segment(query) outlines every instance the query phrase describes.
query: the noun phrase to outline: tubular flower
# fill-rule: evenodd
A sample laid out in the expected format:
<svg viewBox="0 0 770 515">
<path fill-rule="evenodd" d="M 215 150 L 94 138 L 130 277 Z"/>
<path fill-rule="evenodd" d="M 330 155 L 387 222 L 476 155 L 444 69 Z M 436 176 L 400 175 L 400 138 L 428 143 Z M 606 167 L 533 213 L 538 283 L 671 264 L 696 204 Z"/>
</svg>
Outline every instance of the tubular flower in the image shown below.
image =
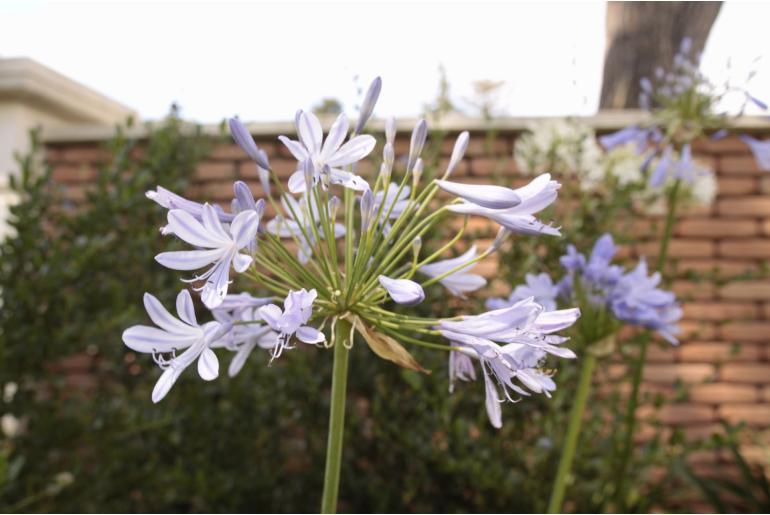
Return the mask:
<svg viewBox="0 0 770 515">
<path fill-rule="evenodd" d="M 171 315 L 153 295 L 146 293 L 144 297 L 144 304 L 147 312 L 151 319 L 158 327 L 140 325 L 132 326 L 124 331 L 123 338 L 125 345 L 136 352 L 152 354 L 155 361 L 164 372 L 158 380 L 152 393 L 152 400 L 156 403 L 163 399 L 181 374 L 189 365 L 198 359 L 198 372 L 202 379 L 209 381 L 217 378 L 219 365 L 216 355 L 210 348 L 213 341 L 223 327 L 217 322 L 209 322 L 201 326 L 197 322 L 191 296 L 186 289 L 178 294 L 176 302 L 178 318 Z"/>
<path fill-rule="evenodd" d="M 279 335 L 263 322 L 258 312 L 258 307 L 254 305 L 246 305 L 236 302 L 223 308 L 224 303 L 218 308 L 212 311 L 213 318 L 222 324 L 232 327 L 229 331 L 216 341 L 212 343 L 212 348 L 224 348 L 235 353 L 228 368 L 228 375 L 233 378 L 242 368 L 255 348 L 257 347 L 268 350 L 273 349 L 278 343 Z M 265 304 L 260 302 L 260 306 Z"/>
<path fill-rule="evenodd" d="M 390 297 L 397 303 L 407 305 L 415 305 L 420 303 L 425 299 L 425 294 L 421 286 L 413 281 L 406 279 L 393 279 L 380 274 L 378 279 L 383 288 L 387 291 Z"/>
<path fill-rule="evenodd" d="M 307 291 L 303 289 L 297 291 L 291 291 L 286 297 L 283 310 L 275 304 L 271 304 L 258 308 L 258 314 L 267 324 L 271 328 L 279 334 L 276 344 L 273 348 L 273 359 L 279 357 L 285 349 L 292 349 L 291 339 L 295 336 L 299 341 L 310 344 L 322 343 L 325 339 L 324 334 L 312 327 L 306 325 L 312 314 L 312 305 L 317 296 L 316 290 Z"/>
<path fill-rule="evenodd" d="M 355 163 L 367 156 L 374 148 L 376 141 L 374 137 L 367 135 L 356 135 L 343 145 L 350 124 L 344 113 L 339 115 L 331 127 L 324 142 L 323 133 L 319 119 L 312 113 L 299 111 L 296 118 L 296 124 L 299 141 L 292 140 L 284 136 L 278 137 L 299 162 L 310 160 L 314 169 L 314 183 L 320 179 L 323 185 L 336 184 L 359 191 L 370 189 L 368 183 L 360 177 L 340 168 Z M 301 193 L 307 190 L 304 170 L 299 170 L 290 177 L 288 184 L 291 193 Z"/>
<path fill-rule="evenodd" d="M 547 207 L 556 200 L 559 183 L 550 179 L 550 174 L 542 174 L 525 186 L 514 190 L 493 186 L 482 186 L 454 183 L 447 181 L 436 181 L 442 189 L 463 199 L 462 203 L 449 205 L 448 209 L 457 213 L 484 216 L 496 222 L 512 232 L 531 235 L 546 234 L 560 236 L 558 229 L 540 222 L 533 215 Z"/>
<path fill-rule="evenodd" d="M 556 386 L 548 375 L 538 370 L 548 354 L 566 358 L 575 358 L 573 351 L 558 346 L 567 339 L 553 334 L 570 326 L 579 318 L 579 310 L 575 309 L 547 312 L 530 297 L 509 307 L 465 318 L 461 322 L 444 321 L 439 324 L 440 332 L 454 344 L 458 346 L 456 351 L 476 359 L 480 362 L 485 379 L 486 407 L 491 424 L 498 429 L 502 425 L 500 403 L 506 401 L 516 402 L 518 396 L 528 396 L 531 392 L 549 394 Z M 454 363 L 450 363 L 450 380 L 455 377 L 466 380 L 470 377 L 467 362 L 462 362 L 462 375 L 458 374 L 456 357 Z M 516 379 L 521 385 L 514 383 Z"/>
<path fill-rule="evenodd" d="M 175 270 L 195 270 L 213 264 L 206 272 L 193 278 L 190 282 L 205 280 L 205 284 L 198 289 L 202 291 L 202 300 L 208 308 L 212 309 L 220 305 L 227 293 L 229 281 L 229 270 L 231 265 L 238 272 L 244 272 L 254 260 L 251 256 L 239 253 L 240 249 L 248 246 L 256 236 L 260 217 L 253 211 L 245 211 L 238 214 L 228 228 L 224 227 L 217 217 L 213 208 L 207 203 L 203 209 L 202 224 L 186 211 L 174 209 L 168 212 L 168 224 L 173 233 L 188 243 L 208 250 L 180 251 L 165 252 L 157 255 L 155 259 L 162 265 Z"/>
<path fill-rule="evenodd" d="M 546 273 L 542 273 L 537 275 L 531 274 L 526 274 L 525 278 L 526 284 L 516 286 L 510 295 L 507 300 L 499 298 L 491 298 L 487 300 L 486 305 L 487 309 L 499 309 L 513 305 L 517 302 L 532 297 L 534 301 L 543 306 L 546 311 L 552 311 L 556 309 L 556 300 L 559 294 L 559 290 L 558 286 L 554 284 L 550 276 Z"/>
<path fill-rule="evenodd" d="M 418 268 L 419 272 L 430 277 L 439 277 L 454 269 L 458 269 L 457 271 L 442 278 L 439 282 L 450 291 L 453 295 L 464 298 L 465 294 L 476 290 L 486 285 L 486 279 L 478 274 L 465 273 L 467 269 L 472 267 L 477 257 L 477 248 L 474 244 L 470 249 L 460 256 L 424 265 Z M 468 263 L 466 267 L 460 268 L 464 263 Z"/>
<path fill-rule="evenodd" d="M 201 222 L 205 205 L 200 203 L 186 199 L 158 185 L 155 191 L 146 191 L 146 197 L 152 200 L 161 206 L 169 210 L 176 209 L 185 211 Z M 220 206 L 216 205 L 213 208 L 219 220 L 224 223 L 230 223 L 234 220 L 234 215 L 226 213 Z M 167 225 L 160 229 L 162 234 L 167 235 L 173 233 Z"/>
</svg>

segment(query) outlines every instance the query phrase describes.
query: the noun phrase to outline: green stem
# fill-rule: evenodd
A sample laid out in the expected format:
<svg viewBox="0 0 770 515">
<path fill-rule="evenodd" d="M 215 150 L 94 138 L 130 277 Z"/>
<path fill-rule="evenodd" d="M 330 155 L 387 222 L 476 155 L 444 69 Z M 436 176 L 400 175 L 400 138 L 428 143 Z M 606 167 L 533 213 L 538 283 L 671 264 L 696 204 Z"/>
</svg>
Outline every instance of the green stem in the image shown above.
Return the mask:
<svg viewBox="0 0 770 515">
<path fill-rule="evenodd" d="M 638 406 L 641 386 L 648 345 L 651 338 L 649 331 L 641 338 L 639 353 L 633 363 L 632 388 L 625 416 L 625 425 L 626 429 L 620 453 L 619 464 L 616 474 L 617 484 L 615 492 L 616 508 L 621 509 L 625 480 L 630 459 L 632 455 L 636 425 L 636 410 Z M 656 267 L 656 271 L 663 273 L 676 216 L 677 201 L 681 180 L 676 180 L 669 193 L 668 200 L 668 211 Z"/>
<path fill-rule="evenodd" d="M 338 319 L 336 324 L 334 338 L 334 359 L 332 383 L 329 426 L 323 495 L 321 505 L 321 513 L 336 513 L 339 486 L 344 429 L 344 423 L 349 354 L 350 352 L 348 348 L 352 343 L 346 341 L 350 339 L 351 325 L 347 320 Z"/>
<path fill-rule="evenodd" d="M 574 457 L 579 437 L 580 429 L 590 389 L 592 376 L 597 357 L 588 351 L 584 356 L 579 383 L 574 402 L 571 412 L 566 436 L 561 455 L 548 506 L 548 514 L 561 513 L 564 496 Z"/>
</svg>

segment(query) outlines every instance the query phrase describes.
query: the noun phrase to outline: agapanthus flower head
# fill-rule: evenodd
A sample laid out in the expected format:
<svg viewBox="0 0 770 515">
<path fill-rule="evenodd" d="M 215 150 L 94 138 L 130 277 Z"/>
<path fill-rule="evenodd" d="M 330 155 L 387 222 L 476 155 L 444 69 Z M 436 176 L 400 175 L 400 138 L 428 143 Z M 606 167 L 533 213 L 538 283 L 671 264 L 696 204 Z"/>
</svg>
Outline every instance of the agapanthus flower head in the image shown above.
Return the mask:
<svg viewBox="0 0 770 515">
<path fill-rule="evenodd" d="M 371 154 L 376 138 L 362 133 L 382 89 L 379 77 L 368 89 L 354 131 L 343 113 L 337 117 L 325 135 L 319 118 L 300 109 L 295 116 L 297 139 L 279 138 L 297 161 L 295 170 L 284 184 L 243 123 L 234 118 L 229 123 L 233 139 L 256 164 L 264 199 L 255 197 L 247 182 L 236 181 L 230 214 L 218 207 L 191 201 L 160 187 L 147 195 L 168 210 L 166 231 L 191 246 L 185 250 L 160 253 L 155 259 L 172 270 L 204 270 L 192 280 L 215 321 L 199 325 L 188 292 L 179 295 L 179 320 L 166 313 L 157 301 L 147 300 L 149 313 L 160 329 L 139 326 L 125 331 L 124 341 L 136 351 L 152 353 L 164 371 L 153 398 L 162 398 L 187 366 L 197 359 L 203 379 L 216 378 L 220 366 L 213 348 L 234 352 L 228 372 L 234 377 L 257 350 L 269 351 L 271 362 L 301 342 L 322 349 L 353 349 L 356 335 L 379 357 L 415 371 L 427 372 L 405 346 L 410 345 L 447 351 L 453 381 L 475 379 L 474 360 L 481 364 L 488 393 L 487 405 L 493 425 L 500 427 L 500 402 L 536 393 L 548 394 L 556 387 L 542 363 L 553 357 L 572 358 L 574 353 L 561 345 L 567 339 L 554 333 L 573 325 L 579 314 L 575 309 L 555 310 L 542 276 L 531 276 L 519 295 L 529 295 L 508 307 L 474 316 L 426 319 L 410 306 L 426 301 L 427 286 L 438 283 L 460 298 L 486 285 L 486 279 L 470 270 L 499 249 L 511 231 L 526 235 L 557 234 L 559 230 L 538 220 L 534 216 L 555 201 L 560 184 L 544 173 L 522 188 L 511 189 L 493 185 L 471 185 L 447 181 L 462 161 L 470 140 L 468 132 L 458 134 L 444 174 L 434 180 L 433 167 L 422 154 L 429 134 L 426 120 L 418 121 L 411 133 L 408 156 L 396 156 L 396 122 L 387 118 L 380 173 L 369 176 L 359 162 Z M 481 252 L 470 241 L 462 253 L 453 253 L 453 246 L 463 237 L 467 223 L 446 241 L 437 241 L 431 233 L 457 215 L 482 215 L 502 225 L 493 243 Z M 442 189 L 460 198 L 448 202 L 439 196 Z M 239 273 L 237 285 L 231 285 L 230 268 Z M 235 295 L 230 287 L 246 287 Z"/>
<path fill-rule="evenodd" d="M 754 96 L 744 87 L 733 86 L 729 81 L 721 88 L 712 84 L 699 68 L 700 55 L 693 55 L 690 40 L 685 37 L 668 71 L 661 68 L 656 69 L 654 76 L 641 79 L 640 106 L 651 113 L 650 121 L 642 125 L 634 125 L 601 137 L 602 144 L 607 150 L 629 143 L 635 144 L 638 154 L 645 156 L 641 169 L 649 174 L 649 184 L 653 189 L 665 186 L 669 180 L 683 182 L 693 190 L 697 183 L 699 190 L 691 195 L 701 202 L 710 200 L 714 196 L 706 194 L 707 185 L 713 185 L 714 181 L 703 176 L 714 173 L 693 159 L 691 145 L 694 140 L 713 134 L 713 138 L 725 137 L 731 125 L 730 116 L 718 107 L 728 95 L 738 94 L 744 103 L 736 116 L 742 115 L 747 104 L 751 104 L 762 110 L 767 110 L 766 103 Z M 754 150 L 756 141 L 744 135 L 743 139 Z M 754 152 L 760 167 L 763 153 Z"/>
<path fill-rule="evenodd" d="M 610 264 L 618 249 L 610 234 L 605 234 L 595 243 L 592 253 L 588 259 L 571 247 L 567 255 L 560 259 L 567 273 L 558 285 L 562 298 L 579 301 L 573 297 L 579 296 L 594 306 L 609 310 L 620 321 L 654 330 L 672 343 L 676 342 L 675 335 L 680 331 L 676 325 L 682 314 L 681 309 L 673 293 L 659 288 L 660 273 L 648 274 L 646 260 L 642 258 L 636 268 L 627 273 L 621 266 Z"/>
</svg>

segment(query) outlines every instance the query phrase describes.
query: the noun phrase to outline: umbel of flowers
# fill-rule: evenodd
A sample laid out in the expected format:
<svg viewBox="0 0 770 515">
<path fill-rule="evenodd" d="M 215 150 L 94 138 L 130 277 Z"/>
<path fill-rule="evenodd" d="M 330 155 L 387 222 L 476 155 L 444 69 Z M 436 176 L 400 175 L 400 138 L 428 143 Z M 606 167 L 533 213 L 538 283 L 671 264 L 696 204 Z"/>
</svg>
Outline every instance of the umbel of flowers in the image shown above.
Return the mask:
<svg viewBox="0 0 770 515">
<path fill-rule="evenodd" d="M 720 111 L 719 104 L 725 97 L 738 95 L 744 101 L 737 116 L 742 115 L 746 106 L 751 105 L 767 111 L 767 105 L 749 93 L 745 87 L 736 87 L 728 83 L 718 87 L 710 82 L 699 69 L 700 55 L 693 55 L 690 38 L 684 38 L 669 70 L 657 68 L 653 77 L 641 79 L 640 106 L 649 112 L 648 121 L 601 137 L 599 142 L 608 150 L 630 145 L 642 160 L 640 169 L 650 188 L 659 190 L 666 203 L 660 209 L 666 217 L 654 271 L 661 274 L 667 261 L 668 249 L 679 205 L 689 195 L 697 200 L 704 200 L 714 196 L 716 188 L 713 172 L 697 162 L 693 155 L 693 142 L 699 138 L 720 139 L 729 134 L 736 116 Z M 632 360 L 631 373 L 632 388 L 627 405 L 622 441 L 618 451 L 617 468 L 614 472 L 617 482 L 614 486 L 615 503 L 622 508 L 626 500 L 625 482 L 633 448 L 636 420 L 635 412 L 639 402 L 640 388 L 650 337 L 647 331 L 639 341 L 638 351 Z M 743 135 L 743 140 L 751 147 L 760 168 L 770 169 L 770 144 Z M 662 327 L 651 327 L 672 339 L 674 335 L 666 331 L 666 319 L 656 319 Z M 663 312 L 668 316 L 677 317 L 677 308 L 671 307 Z M 558 510 L 560 506 L 552 497 L 551 510 Z M 617 306 L 617 313 L 621 313 L 625 306 Z M 639 277 L 646 275 L 646 270 L 640 270 Z"/>
<path fill-rule="evenodd" d="M 674 294 L 660 288 L 661 276 L 657 271 L 649 274 L 646 259 L 642 258 L 634 268 L 628 271 L 612 261 L 618 250 L 610 234 L 604 234 L 595 243 L 590 255 L 586 256 L 571 245 L 560 260 L 564 273 L 561 279 L 555 280 L 546 273 L 526 275 L 526 283 L 515 287 L 508 298 L 491 298 L 486 302 L 489 309 L 501 309 L 533 300 L 548 310 L 556 310 L 558 305 L 579 305 L 582 316 L 573 329 L 577 344 L 583 352 L 579 382 L 574 398 L 566 434 L 549 504 L 549 514 L 562 512 L 562 505 L 580 432 L 580 427 L 588 400 L 593 372 L 597 359 L 611 355 L 616 343 L 616 334 L 624 325 L 644 328 L 655 332 L 672 344 L 678 344 L 676 336 L 680 331 L 677 324 L 682 315 L 682 310 Z M 528 355 L 536 354 L 529 349 Z"/>
<path fill-rule="evenodd" d="M 178 294 L 174 315 L 148 292 L 144 297 L 145 308 L 154 325 L 138 325 L 125 330 L 122 341 L 134 351 L 150 354 L 162 371 L 151 396 L 154 402 L 162 401 L 185 370 L 195 363 L 200 378 L 213 381 L 219 374 L 219 350 L 233 354 L 227 373 L 235 376 L 255 351 L 265 351 L 272 362 L 301 344 L 333 351 L 333 370 L 328 448 L 322 510 L 332 512 L 336 508 L 342 440 L 348 358 L 357 333 L 376 355 L 406 368 L 425 371 L 404 345 L 447 352 L 451 380 L 475 378 L 476 361 L 483 375 L 490 423 L 497 428 L 502 424 L 501 404 L 535 393 L 548 393 L 556 387 L 545 367 L 548 356 L 572 358 L 576 355 L 561 345 L 567 340 L 557 334 L 578 320 L 579 309 L 549 310 L 532 298 L 473 316 L 461 315 L 446 319 L 429 318 L 393 311 L 393 303 L 410 307 L 425 301 L 425 287 L 440 282 L 450 294 L 463 296 L 486 285 L 484 278 L 468 272 L 474 264 L 494 253 L 510 233 L 559 236 L 559 230 L 538 220 L 535 215 L 555 201 L 559 185 L 545 173 L 519 189 L 451 182 L 451 174 L 464 155 L 470 137 L 466 131 L 458 137 L 448 165 L 439 180 L 424 181 L 421 154 L 427 135 L 427 123 L 421 119 L 413 129 L 405 166 L 398 166 L 394 148 L 395 120 L 387 120 L 379 170 L 375 177 L 358 176 L 356 164 L 373 153 L 378 140 L 363 131 L 381 91 L 380 78 L 370 85 L 358 120 L 352 127 L 346 115 L 340 114 L 325 134 L 316 115 L 298 110 L 295 118 L 297 139 L 278 137 L 297 161 L 296 170 L 285 185 L 279 181 L 266 156 L 237 118 L 228 122 L 233 139 L 255 163 L 254 174 L 260 179 L 265 198 L 255 199 L 247 184 L 236 181 L 230 210 L 188 200 L 160 186 L 146 195 L 167 210 L 163 235 L 185 241 L 189 249 L 158 254 L 155 261 L 170 269 L 185 272 L 184 279 L 212 314 L 209 321 L 199 322 L 190 290 L 184 289 Z M 424 249 L 421 242 L 448 217 L 484 216 L 500 225 L 500 232 L 491 246 L 479 252 L 475 246 L 457 258 L 445 258 L 464 233 L 467 222 L 449 242 L 435 249 Z M 239 293 L 231 292 L 231 282 L 236 275 L 252 286 Z M 441 188 L 455 198 L 444 205 L 436 196 Z"/>
</svg>

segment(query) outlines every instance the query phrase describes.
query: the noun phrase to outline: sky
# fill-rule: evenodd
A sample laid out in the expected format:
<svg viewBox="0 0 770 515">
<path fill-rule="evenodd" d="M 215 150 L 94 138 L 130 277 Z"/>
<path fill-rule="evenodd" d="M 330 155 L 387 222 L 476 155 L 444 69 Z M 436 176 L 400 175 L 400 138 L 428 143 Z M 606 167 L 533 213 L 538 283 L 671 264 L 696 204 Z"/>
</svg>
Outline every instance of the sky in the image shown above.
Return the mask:
<svg viewBox="0 0 770 515">
<path fill-rule="evenodd" d="M 297 108 L 309 109 L 323 97 L 335 97 L 352 113 L 366 84 L 379 74 L 383 79 L 383 90 L 377 110 L 380 115 L 415 116 L 437 94 L 440 66 L 444 66 L 454 104 L 472 114 L 475 80 L 505 81 L 497 97 L 501 115 L 520 116 L 591 114 L 597 110 L 605 41 L 605 2 L 396 2 L 229 2 L 57 2 L 0 0 L 0 57 L 30 57 L 138 111 L 142 119 L 162 118 L 173 101 L 181 105 L 184 118 L 211 124 L 235 114 L 248 121 L 291 120 Z M 758 71 L 749 88 L 761 99 L 770 97 L 770 57 L 760 58 L 767 50 L 767 21 L 770 17 L 770 4 L 727 1 L 724 5 L 705 48 L 702 70 L 718 83 L 729 77 L 741 80 L 752 67 Z"/>
</svg>

